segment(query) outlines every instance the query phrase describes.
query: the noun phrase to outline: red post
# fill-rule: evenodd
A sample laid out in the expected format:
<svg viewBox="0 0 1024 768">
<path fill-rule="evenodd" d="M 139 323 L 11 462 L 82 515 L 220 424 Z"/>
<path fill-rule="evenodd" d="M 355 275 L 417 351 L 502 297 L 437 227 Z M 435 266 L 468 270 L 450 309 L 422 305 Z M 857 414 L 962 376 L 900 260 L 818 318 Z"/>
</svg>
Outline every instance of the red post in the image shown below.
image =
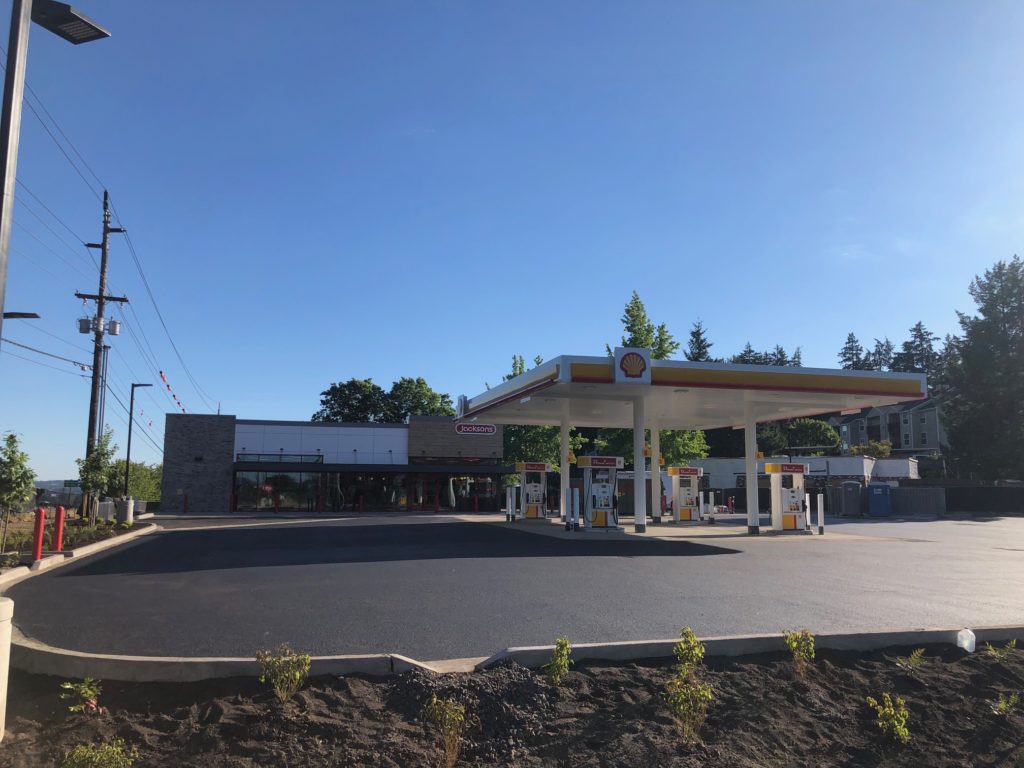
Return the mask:
<svg viewBox="0 0 1024 768">
<path fill-rule="evenodd" d="M 41 560 L 42 554 L 44 529 L 45 527 L 45 512 L 44 508 L 40 506 L 36 510 L 34 546 L 33 551 L 33 560 L 37 561 Z"/>
<path fill-rule="evenodd" d="M 65 519 L 65 508 L 62 506 L 58 506 L 56 512 L 54 540 L 54 551 L 58 552 L 62 552 L 63 546 L 63 538 Z"/>
</svg>

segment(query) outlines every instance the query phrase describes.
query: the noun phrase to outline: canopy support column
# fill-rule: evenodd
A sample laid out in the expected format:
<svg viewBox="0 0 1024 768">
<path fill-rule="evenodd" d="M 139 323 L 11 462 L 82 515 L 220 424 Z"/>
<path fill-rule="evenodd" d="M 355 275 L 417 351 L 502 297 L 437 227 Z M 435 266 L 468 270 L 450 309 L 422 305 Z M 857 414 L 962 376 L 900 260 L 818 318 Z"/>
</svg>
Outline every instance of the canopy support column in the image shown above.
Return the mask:
<svg viewBox="0 0 1024 768">
<path fill-rule="evenodd" d="M 652 522 L 661 524 L 661 507 L 662 493 L 660 465 L 660 440 L 659 427 L 657 421 L 652 419 L 650 425 L 651 441 L 651 506 Z"/>
<path fill-rule="evenodd" d="M 748 408 L 744 426 L 745 460 L 746 490 L 746 499 L 748 523 L 748 534 L 759 535 L 759 500 L 757 464 L 756 420 Z"/>
<path fill-rule="evenodd" d="M 645 444 L 646 410 L 644 397 L 636 397 L 633 402 L 633 429 L 634 451 L 633 457 L 634 475 L 634 518 L 635 522 L 634 531 L 638 533 L 646 532 L 646 493 L 644 448 Z"/>
<path fill-rule="evenodd" d="M 568 502 L 570 483 L 570 469 L 569 456 L 570 444 L 569 440 L 570 429 L 567 410 L 568 400 L 564 404 L 560 425 L 560 447 L 559 462 L 560 484 L 560 498 L 559 507 L 561 520 L 565 521 L 568 517 L 569 511 Z"/>
</svg>

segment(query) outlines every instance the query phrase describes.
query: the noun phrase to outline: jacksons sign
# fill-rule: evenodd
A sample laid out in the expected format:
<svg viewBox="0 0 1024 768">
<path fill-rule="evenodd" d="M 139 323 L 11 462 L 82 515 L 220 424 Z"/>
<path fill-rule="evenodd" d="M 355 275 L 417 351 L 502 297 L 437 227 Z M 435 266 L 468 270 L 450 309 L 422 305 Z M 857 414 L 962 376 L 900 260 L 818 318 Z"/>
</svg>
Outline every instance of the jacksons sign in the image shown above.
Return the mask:
<svg viewBox="0 0 1024 768">
<path fill-rule="evenodd" d="M 457 423 L 455 426 L 456 433 L 462 435 L 481 434 L 488 435 L 495 434 L 497 430 L 496 425 L 492 424 L 464 423 Z"/>
</svg>

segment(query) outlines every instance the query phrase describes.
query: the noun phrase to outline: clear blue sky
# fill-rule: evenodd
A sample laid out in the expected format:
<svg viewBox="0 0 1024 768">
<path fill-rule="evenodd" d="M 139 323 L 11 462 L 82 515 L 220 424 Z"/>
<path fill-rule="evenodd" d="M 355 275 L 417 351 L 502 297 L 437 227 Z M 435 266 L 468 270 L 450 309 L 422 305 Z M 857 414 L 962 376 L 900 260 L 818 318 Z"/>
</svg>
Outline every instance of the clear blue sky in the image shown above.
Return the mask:
<svg viewBox="0 0 1024 768">
<path fill-rule="evenodd" d="M 802 348 L 805 365 L 831 367 L 849 330 L 865 341 L 886 335 L 898 344 L 919 319 L 940 336 L 956 330 L 955 310 L 973 309 L 966 289 L 973 275 L 1019 251 L 1024 228 L 1023 4 L 1016 2 L 434 2 L 200 2 L 142 3 L 125 0 L 81 0 L 77 6 L 113 31 L 111 39 L 74 48 L 37 27 L 32 30 L 28 82 L 113 196 L 180 353 L 215 408 L 247 418 L 307 419 L 329 382 L 367 376 L 386 386 L 400 375 L 419 376 L 455 397 L 498 381 L 514 355 L 598 354 L 621 333 L 619 318 L 632 289 L 638 289 L 652 317 L 682 339 L 699 316 L 723 357 L 744 346 Z M 90 344 L 73 326 L 82 309 L 72 292 L 96 290 L 95 272 L 81 249 L 71 249 L 46 228 L 74 238 L 19 188 L 6 309 L 40 311 L 42 321 L 8 321 L 5 337 L 86 362 Z M 20 432 L 41 480 L 77 476 L 73 461 L 84 449 L 88 395 L 86 381 L 3 354 L 0 358 L 0 430 Z M 29 111 L 25 113 L 18 177 L 83 240 L 98 240 L 100 204 Z M 171 349 L 121 237 L 113 236 L 111 283 L 133 301 L 135 332 L 190 412 L 209 410 Z M 111 380 L 122 399 L 131 380 L 161 383 L 130 334 L 112 339 Z M 169 399 L 155 389 L 139 402 L 159 444 Z M 107 418 L 124 448 L 124 411 L 111 401 Z M 132 457 L 159 461 L 159 453 L 139 439 Z M 5 345 L 4 349 L 72 371 L 71 366 Z"/>
</svg>

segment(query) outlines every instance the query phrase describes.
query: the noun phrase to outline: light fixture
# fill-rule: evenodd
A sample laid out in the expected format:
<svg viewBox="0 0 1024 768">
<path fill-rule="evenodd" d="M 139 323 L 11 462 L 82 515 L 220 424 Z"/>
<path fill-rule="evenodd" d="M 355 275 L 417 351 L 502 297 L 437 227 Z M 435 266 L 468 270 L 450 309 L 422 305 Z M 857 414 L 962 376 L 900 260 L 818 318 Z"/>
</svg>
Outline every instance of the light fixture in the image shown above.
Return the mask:
<svg viewBox="0 0 1024 768">
<path fill-rule="evenodd" d="M 32 10 L 32 21 L 62 38 L 76 45 L 83 43 L 105 38 L 110 36 L 110 32 L 101 27 L 83 14 L 67 4 L 58 2 L 54 0 L 34 0 Z"/>
</svg>

